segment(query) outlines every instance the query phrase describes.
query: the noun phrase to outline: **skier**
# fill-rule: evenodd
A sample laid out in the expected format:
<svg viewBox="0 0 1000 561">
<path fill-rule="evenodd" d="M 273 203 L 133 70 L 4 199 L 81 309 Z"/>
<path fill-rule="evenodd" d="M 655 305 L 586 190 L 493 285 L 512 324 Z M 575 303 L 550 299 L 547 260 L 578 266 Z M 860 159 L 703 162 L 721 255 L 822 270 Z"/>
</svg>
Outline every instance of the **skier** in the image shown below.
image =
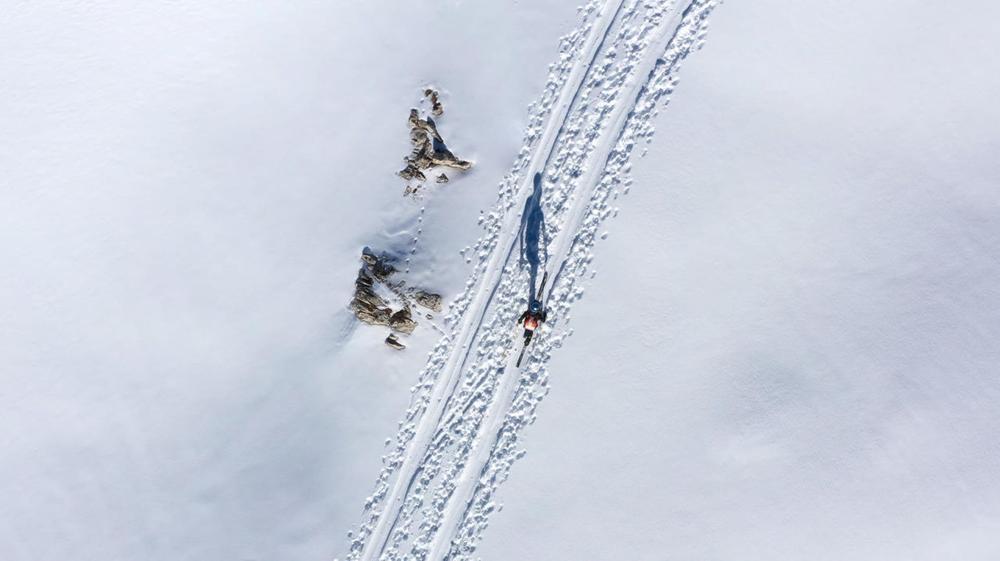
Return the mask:
<svg viewBox="0 0 1000 561">
<path fill-rule="evenodd" d="M 518 323 L 524 325 L 524 343 L 525 347 L 529 344 L 534 332 L 547 318 L 547 310 L 544 310 L 542 304 L 539 300 L 533 298 L 529 307 L 520 317 Z"/>
<path fill-rule="evenodd" d="M 532 277 L 532 288 L 533 292 L 529 297 L 529 304 L 528 309 L 519 317 L 518 324 L 524 326 L 524 342 L 521 350 L 516 362 L 516 366 L 520 368 L 523 357 L 536 329 L 547 319 L 547 311 L 542 302 L 544 290 L 548 277 L 548 270 L 543 275 L 540 286 L 534 292 L 534 277 Z M 536 175 L 536 183 L 538 179 Z"/>
</svg>

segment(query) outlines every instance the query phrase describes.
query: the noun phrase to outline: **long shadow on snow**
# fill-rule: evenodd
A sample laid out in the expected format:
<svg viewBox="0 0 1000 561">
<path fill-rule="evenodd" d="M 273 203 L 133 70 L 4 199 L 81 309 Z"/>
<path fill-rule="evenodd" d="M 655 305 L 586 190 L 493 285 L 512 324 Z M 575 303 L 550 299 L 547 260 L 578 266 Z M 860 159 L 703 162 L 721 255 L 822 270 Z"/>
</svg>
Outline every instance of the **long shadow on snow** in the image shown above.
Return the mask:
<svg viewBox="0 0 1000 561">
<path fill-rule="evenodd" d="M 542 209 L 542 175 L 540 171 L 534 175 L 534 188 L 531 196 L 526 200 L 522 220 L 519 236 L 521 253 L 521 264 L 527 262 L 530 268 L 530 283 L 528 297 L 529 303 L 536 294 L 536 287 L 539 267 L 541 263 L 540 251 L 542 247 L 546 248 L 545 258 L 547 259 L 547 244 L 543 242 L 542 238 L 545 234 L 545 224 L 544 213 Z"/>
</svg>

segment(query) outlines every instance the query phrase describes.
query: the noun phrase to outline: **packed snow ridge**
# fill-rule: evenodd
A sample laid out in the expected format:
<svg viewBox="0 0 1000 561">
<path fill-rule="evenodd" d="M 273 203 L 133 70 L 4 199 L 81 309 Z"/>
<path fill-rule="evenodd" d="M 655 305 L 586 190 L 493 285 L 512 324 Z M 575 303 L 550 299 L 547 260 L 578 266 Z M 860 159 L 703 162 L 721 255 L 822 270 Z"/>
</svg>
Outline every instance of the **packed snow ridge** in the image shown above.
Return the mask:
<svg viewBox="0 0 1000 561">
<path fill-rule="evenodd" d="M 579 281 L 588 271 L 600 224 L 615 213 L 613 202 L 629 190 L 631 161 L 636 147 L 652 140 L 653 119 L 672 93 L 682 60 L 702 44 L 716 0 L 651 3 L 629 0 L 594 1 L 581 9 L 581 25 L 563 39 L 540 100 L 533 105 L 521 152 L 500 186 L 497 205 L 480 219 L 485 232 L 473 248 L 476 264 L 463 292 L 454 302 L 446 315 L 447 333 L 434 348 L 412 391 L 411 399 L 364 510 L 363 519 L 352 540 L 348 561 L 469 560 L 498 505 L 495 493 L 508 476 L 513 463 L 524 454 L 519 441 L 522 429 L 534 421 L 537 407 L 549 390 L 546 363 L 568 334 L 571 305 L 583 295 Z M 522 225 L 528 197 L 534 195 L 545 218 L 541 267 L 549 277 L 544 297 L 551 319 L 529 348 L 522 369 L 513 366 L 520 343 L 515 327 L 535 278 L 520 252 Z M 537 187 L 532 180 L 539 172 L 542 178 Z"/>
</svg>

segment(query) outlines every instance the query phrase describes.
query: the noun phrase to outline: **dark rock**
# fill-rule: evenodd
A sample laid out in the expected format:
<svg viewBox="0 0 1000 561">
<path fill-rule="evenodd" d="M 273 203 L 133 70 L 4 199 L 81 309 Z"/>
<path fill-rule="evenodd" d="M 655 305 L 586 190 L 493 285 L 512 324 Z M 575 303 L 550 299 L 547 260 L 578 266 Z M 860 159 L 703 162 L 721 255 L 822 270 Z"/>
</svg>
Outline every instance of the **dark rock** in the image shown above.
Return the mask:
<svg viewBox="0 0 1000 561">
<path fill-rule="evenodd" d="M 451 167 L 462 170 L 467 170 L 472 166 L 471 162 L 459 159 L 451 152 L 437 134 L 435 129 L 435 137 L 431 143 L 431 150 L 428 154 L 425 150 L 425 155 L 430 158 L 432 165 Z"/>
<path fill-rule="evenodd" d="M 390 321 L 392 314 L 391 308 L 375 305 L 370 301 L 363 298 L 356 297 L 351 301 L 350 306 L 355 315 L 360 321 L 373 325 L 390 325 Z"/>
<path fill-rule="evenodd" d="M 408 308 L 404 308 L 392 314 L 389 319 L 389 326 L 394 330 L 403 333 L 409 334 L 413 332 L 417 325 L 417 323 L 412 319 L 410 310 Z"/>
<path fill-rule="evenodd" d="M 367 267 L 367 270 L 363 268 L 359 273 L 357 282 L 369 282 L 361 279 L 362 276 L 368 276 L 369 271 L 375 280 L 383 281 L 389 276 L 394 273 L 396 269 L 391 263 L 389 258 L 385 256 L 377 256 L 370 248 L 365 247 L 362 252 L 362 259 Z"/>
<path fill-rule="evenodd" d="M 356 288 L 365 288 L 372 289 L 374 281 L 363 267 L 359 272 L 357 277 L 355 283 Z"/>
<path fill-rule="evenodd" d="M 424 127 L 424 121 L 420 118 L 418 109 L 414 108 L 411 108 L 408 120 L 408 122 L 411 128 L 411 134 L 417 130 L 422 130 Z"/>
<path fill-rule="evenodd" d="M 365 265 L 359 271 L 355 281 L 355 290 L 353 298 L 349 306 L 359 320 L 372 325 L 389 325 L 392 312 L 385 300 L 374 291 L 375 280 L 382 281 L 395 270 L 385 258 L 381 258 L 367 247 L 363 249 L 361 258 Z"/>
<path fill-rule="evenodd" d="M 370 288 L 361 286 L 356 288 L 353 301 L 357 302 L 359 307 L 362 307 L 366 309 L 372 309 L 384 307 L 387 307 L 386 302 Z"/>
<path fill-rule="evenodd" d="M 406 348 L 404 344 L 393 334 L 389 334 L 385 340 L 385 344 L 390 347 L 397 350 L 402 350 Z"/>
<path fill-rule="evenodd" d="M 439 96 L 438 92 L 429 88 L 424 90 L 424 94 L 430 101 L 432 105 L 432 115 L 439 116 L 443 114 L 443 107 L 439 100 Z"/>
<path fill-rule="evenodd" d="M 411 161 L 406 167 L 398 172 L 398 175 L 407 181 L 415 179 L 419 181 L 425 181 L 427 176 Z"/>
<path fill-rule="evenodd" d="M 436 127 L 436 123 L 432 117 L 421 118 L 418 110 L 414 108 L 410 110 L 408 121 L 410 128 L 410 138 L 413 148 L 410 154 L 404 158 L 406 165 L 397 174 L 407 181 L 415 180 L 421 182 L 427 179 L 423 171 L 433 167 L 442 166 L 462 170 L 466 170 L 473 166 L 471 162 L 458 158 L 448 148 Z M 427 89 L 424 94 L 432 101 L 432 114 L 437 115 L 444 113 L 435 90 Z M 403 195 L 416 194 L 417 188 L 408 186 Z M 448 182 L 448 177 L 441 173 L 435 180 L 440 183 Z"/>
<path fill-rule="evenodd" d="M 354 294 L 349 306 L 358 320 L 371 325 L 384 325 L 390 327 L 394 332 L 409 334 L 413 332 L 418 324 L 413 318 L 411 310 L 413 302 L 435 311 L 441 311 L 441 296 L 424 290 L 407 287 L 405 280 L 390 281 L 390 277 L 396 270 L 389 256 L 377 253 L 370 248 L 364 247 L 361 257 L 363 264 L 356 277 Z M 398 347 L 393 344 L 387 339 L 386 343 L 395 348 L 405 348 L 397 339 Z M 392 306 L 400 303 L 403 307 L 393 313 Z M 387 295 L 382 297 L 379 293 Z"/>
<path fill-rule="evenodd" d="M 417 290 L 413 295 L 414 301 L 418 304 L 435 312 L 441 312 L 442 308 L 442 297 L 438 294 L 433 293 L 422 290 Z"/>
</svg>

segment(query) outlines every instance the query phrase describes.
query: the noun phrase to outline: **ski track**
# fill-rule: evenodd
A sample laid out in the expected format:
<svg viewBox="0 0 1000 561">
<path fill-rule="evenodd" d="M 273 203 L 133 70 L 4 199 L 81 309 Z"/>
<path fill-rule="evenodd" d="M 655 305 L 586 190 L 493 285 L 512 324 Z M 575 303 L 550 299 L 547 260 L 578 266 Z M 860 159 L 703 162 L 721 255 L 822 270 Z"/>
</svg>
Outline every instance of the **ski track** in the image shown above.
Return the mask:
<svg viewBox="0 0 1000 561">
<path fill-rule="evenodd" d="M 562 39 L 559 59 L 553 65 L 541 99 L 533 105 L 523 146 L 513 167 L 501 183 L 496 208 L 480 219 L 485 233 L 473 248 L 477 262 L 463 292 L 450 307 L 446 319 L 448 334 L 435 346 L 411 393 L 411 400 L 370 497 L 366 500 L 362 524 L 353 537 L 347 561 L 471 559 L 493 512 L 500 510 L 495 493 L 524 451 L 518 447 L 522 429 L 535 421 L 536 408 L 549 390 L 546 362 L 572 330 L 567 327 L 571 305 L 583 295 L 579 280 L 586 274 L 601 223 L 616 212 L 611 203 L 628 190 L 635 146 L 652 140 L 652 121 L 673 90 L 681 62 L 704 41 L 709 15 L 721 0 L 665 1 L 609 0 L 605 6 L 596 0 L 581 9 L 582 26 Z M 546 299 L 550 320 L 528 350 L 521 370 L 513 365 L 520 339 L 515 320 L 526 303 L 527 272 L 519 266 L 515 248 L 522 202 L 530 192 L 534 171 L 544 172 L 543 206 L 549 228 L 556 230 L 545 268 L 551 276 Z"/>
</svg>

